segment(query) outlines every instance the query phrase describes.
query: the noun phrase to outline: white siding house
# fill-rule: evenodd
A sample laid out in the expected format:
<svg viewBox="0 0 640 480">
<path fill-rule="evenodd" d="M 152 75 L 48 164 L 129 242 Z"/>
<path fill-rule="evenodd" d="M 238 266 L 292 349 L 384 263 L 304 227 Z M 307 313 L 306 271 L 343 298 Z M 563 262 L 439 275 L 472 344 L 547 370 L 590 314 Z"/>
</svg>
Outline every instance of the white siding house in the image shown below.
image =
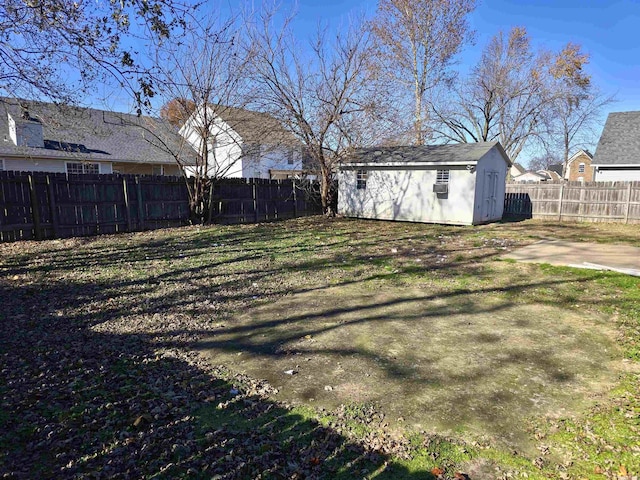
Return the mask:
<svg viewBox="0 0 640 480">
<path fill-rule="evenodd" d="M 594 181 L 640 181 L 640 111 L 609 113 L 594 156 L 591 164 L 594 169 Z"/>
<path fill-rule="evenodd" d="M 245 178 L 285 178 L 303 174 L 303 149 L 293 136 L 283 128 L 277 120 L 268 114 L 219 105 L 200 106 L 187 120 L 180 130 L 181 134 L 196 151 L 202 151 L 203 133 L 203 126 L 209 123 L 208 148 L 209 153 L 208 166 L 208 175 L 218 177 Z M 188 174 L 194 174 L 194 168 L 186 168 Z"/>
<path fill-rule="evenodd" d="M 338 212 L 344 216 L 375 219 L 465 225 L 485 223 L 502 219 L 506 176 L 511 163 L 499 142 L 429 146 L 414 146 L 359 149 L 340 167 L 338 178 Z"/>
</svg>

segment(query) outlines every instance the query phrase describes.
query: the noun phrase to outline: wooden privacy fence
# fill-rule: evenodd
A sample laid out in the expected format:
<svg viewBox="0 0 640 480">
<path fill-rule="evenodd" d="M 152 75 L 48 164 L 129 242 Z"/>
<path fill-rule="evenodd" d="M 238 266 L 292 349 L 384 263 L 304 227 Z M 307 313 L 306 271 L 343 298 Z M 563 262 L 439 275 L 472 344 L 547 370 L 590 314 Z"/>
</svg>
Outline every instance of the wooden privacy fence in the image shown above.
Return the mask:
<svg viewBox="0 0 640 480">
<path fill-rule="evenodd" d="M 560 183 L 507 184 L 506 189 L 504 216 L 510 216 L 567 221 L 608 222 L 616 223 L 640 223 L 640 182 L 570 182 Z"/>
<path fill-rule="evenodd" d="M 0 241 L 12 241 L 28 239 L 49 239 L 154 229 L 188 224 L 190 218 L 188 192 L 183 178 L 163 176 L 105 175 L 73 175 L 38 172 L 0 172 Z M 215 184 L 212 206 L 212 221 L 226 223 L 253 222 L 298 216 L 318 212 L 318 208 L 304 189 L 296 188 L 293 180 L 223 179 Z"/>
<path fill-rule="evenodd" d="M 321 212 L 317 183 L 305 181 L 256 179 L 224 179 L 216 182 L 211 200 L 211 219 L 216 223 L 252 223 L 297 217 Z"/>
<path fill-rule="evenodd" d="M 183 225 L 189 220 L 189 205 L 184 180 L 179 177 L 163 177 L 120 175 L 88 175 L 34 172 L 0 172 L 0 241 L 10 241 L 28 239 L 47 239 L 123 232 Z"/>
</svg>

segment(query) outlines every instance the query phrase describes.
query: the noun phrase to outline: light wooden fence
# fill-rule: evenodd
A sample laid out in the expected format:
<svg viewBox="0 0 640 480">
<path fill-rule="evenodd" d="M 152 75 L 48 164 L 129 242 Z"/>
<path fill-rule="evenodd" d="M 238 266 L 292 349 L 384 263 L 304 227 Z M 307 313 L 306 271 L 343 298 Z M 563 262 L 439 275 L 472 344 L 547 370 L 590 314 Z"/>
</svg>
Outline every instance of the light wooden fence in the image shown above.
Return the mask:
<svg viewBox="0 0 640 480">
<path fill-rule="evenodd" d="M 49 239 L 135 231 L 185 225 L 189 222 L 189 207 L 188 192 L 183 178 L 163 176 L 105 175 L 73 175 L 36 172 L 0 172 L 0 241 L 11 241 L 31 239 Z M 223 179 L 216 183 L 211 201 L 213 222 L 226 223 L 255 222 L 293 217 L 320 212 L 317 203 L 307 188 L 291 180 Z"/>
<path fill-rule="evenodd" d="M 554 220 L 561 221 L 574 221 L 628 223 L 640 223 L 640 182 L 570 182 L 566 183 L 544 183 L 522 184 L 511 183 L 506 186 L 505 205 L 504 216 L 511 216 Z"/>
</svg>

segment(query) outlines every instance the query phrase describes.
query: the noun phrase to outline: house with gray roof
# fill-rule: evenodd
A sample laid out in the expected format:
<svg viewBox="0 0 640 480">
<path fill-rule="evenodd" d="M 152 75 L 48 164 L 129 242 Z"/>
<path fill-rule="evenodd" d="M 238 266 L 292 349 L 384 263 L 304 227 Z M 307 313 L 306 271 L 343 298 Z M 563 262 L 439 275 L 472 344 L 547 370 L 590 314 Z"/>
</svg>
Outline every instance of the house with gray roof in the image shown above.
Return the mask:
<svg viewBox="0 0 640 480">
<path fill-rule="evenodd" d="M 593 155 L 587 150 L 580 149 L 567 160 L 563 178 L 570 181 L 590 182 L 594 180 L 594 169 L 592 165 L 593 159 Z"/>
<path fill-rule="evenodd" d="M 550 176 L 544 171 L 540 170 L 541 171 L 527 171 L 511 179 L 511 183 L 534 183 L 545 182 L 551 180 Z"/>
<path fill-rule="evenodd" d="M 506 176 L 512 162 L 498 141 L 461 144 L 421 146 L 406 146 L 357 149 L 339 166 L 338 181 L 338 213 L 349 217 L 463 225 L 472 225 L 500 220 L 503 212 Z"/>
<path fill-rule="evenodd" d="M 526 172 L 526 170 L 523 166 L 518 163 L 512 163 L 508 173 L 508 180 L 511 180 L 516 177 Z"/>
<path fill-rule="evenodd" d="M 204 156 L 203 142 L 207 141 L 208 163 L 208 174 L 213 177 L 258 178 L 275 179 L 291 178 L 303 175 L 306 170 L 303 161 L 305 151 L 302 144 L 272 116 L 266 113 L 217 104 L 201 105 L 195 110 L 180 129 L 180 133 L 192 146 Z"/>
<path fill-rule="evenodd" d="M 594 181 L 640 181 L 640 111 L 609 113 L 591 164 L 594 169 Z"/>
<path fill-rule="evenodd" d="M 0 98 L 0 170 L 57 172 L 64 173 L 106 173 L 176 175 L 181 173 L 178 164 L 190 165 L 195 162 L 196 154 L 191 145 L 182 138 L 174 128 L 166 122 L 154 118 L 87 108 L 83 108 L 10 98 Z"/>
</svg>

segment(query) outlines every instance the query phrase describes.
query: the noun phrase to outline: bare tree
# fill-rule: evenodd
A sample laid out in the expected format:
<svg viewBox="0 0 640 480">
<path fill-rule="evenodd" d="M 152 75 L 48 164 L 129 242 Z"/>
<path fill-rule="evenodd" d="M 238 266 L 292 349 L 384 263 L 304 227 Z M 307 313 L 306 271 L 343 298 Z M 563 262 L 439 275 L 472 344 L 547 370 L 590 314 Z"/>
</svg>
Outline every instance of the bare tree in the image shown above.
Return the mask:
<svg viewBox="0 0 640 480">
<path fill-rule="evenodd" d="M 603 94 L 593 82 L 591 76 L 584 69 L 585 65 L 589 63 L 589 55 L 583 52 L 580 45 L 569 42 L 555 58 L 551 66 L 553 89 L 555 93 L 551 108 L 548 144 L 554 149 L 560 147 L 562 154 L 562 160 L 565 170 L 569 158 L 573 151 L 579 148 L 583 148 L 592 143 L 597 134 L 594 130 L 600 120 L 603 109 L 607 106 L 615 102 L 615 96 Z"/>
<path fill-rule="evenodd" d="M 156 88 L 160 96 L 168 100 L 158 112 L 192 148 L 186 150 L 181 144 L 176 152 L 176 144 L 163 141 L 163 131 L 149 131 L 153 141 L 174 156 L 185 177 L 189 195 L 193 222 L 203 222 L 210 218 L 207 192 L 211 191 L 214 182 L 232 170 L 246 153 L 247 149 L 235 131 L 239 122 L 244 121 L 241 108 L 246 105 L 251 93 L 251 85 L 248 80 L 247 69 L 251 56 L 251 50 L 241 38 L 241 29 L 237 17 L 221 20 L 212 15 L 192 24 L 179 42 L 166 42 L 160 45 L 156 53 Z"/>
<path fill-rule="evenodd" d="M 298 50 L 290 28 L 291 18 L 286 19 L 280 29 L 275 25 L 276 12 L 268 11 L 260 14 L 250 30 L 251 44 L 257 46 L 252 66 L 252 77 L 258 89 L 259 105 L 280 121 L 304 146 L 320 179 L 322 206 L 325 214 L 334 215 L 331 203 L 331 188 L 334 172 L 339 161 L 354 147 L 371 141 L 372 127 L 378 105 L 375 99 L 375 89 L 368 79 L 367 63 L 370 58 L 371 39 L 362 22 L 353 22 L 347 31 L 338 33 L 331 44 L 320 30 L 307 51 Z"/>
<path fill-rule="evenodd" d="M 467 79 L 455 89 L 453 100 L 448 99 L 444 106 L 434 106 L 433 111 L 438 123 L 435 131 L 445 141 L 462 142 L 499 141 L 514 162 L 523 150 L 535 146 L 545 152 L 543 158 L 559 157 L 556 151 L 560 147 L 563 151 L 564 162 L 568 157 L 569 151 L 583 140 L 583 136 L 599 117 L 602 108 L 612 101 L 611 97 L 602 96 L 592 84 L 590 76 L 582 69 L 589 59 L 576 44 L 569 43 L 556 53 L 542 49 L 534 50 L 528 34 L 523 27 L 514 27 L 506 37 L 501 31 L 487 45 L 478 64 Z"/>
<path fill-rule="evenodd" d="M 524 27 L 515 27 L 506 36 L 500 31 L 486 47 L 478 64 L 473 70 L 470 76 L 455 93 L 455 100 L 443 109 L 434 106 L 434 114 L 439 122 L 436 132 L 447 141 L 464 142 L 499 141 L 512 160 L 516 159 L 526 145 L 541 137 L 551 97 L 548 80 L 551 55 L 545 51 L 533 52 L 529 37 Z"/>
<path fill-rule="evenodd" d="M 562 163 L 558 157 L 554 156 L 550 153 L 542 153 L 529 159 L 528 166 L 529 169 L 534 171 L 545 170 L 549 169 L 552 165 L 556 165 Z"/>
<path fill-rule="evenodd" d="M 415 144 L 423 145 L 427 134 L 425 114 L 428 111 L 429 93 L 452 78 L 450 67 L 456 55 L 472 37 L 467 20 L 468 14 L 475 9 L 475 0 L 380 0 L 376 16 L 372 23 L 377 45 L 376 54 L 380 67 L 380 73 L 411 90 L 413 101 L 413 131 Z"/>
<path fill-rule="evenodd" d="M 114 81 L 134 97 L 139 107 L 148 106 L 154 91 L 153 67 L 145 67 L 132 47 L 126 46 L 125 38 L 132 39 L 136 34 L 148 41 L 162 41 L 180 33 L 192 8 L 175 0 L 128 0 L 104 2 L 72 2 L 65 0 L 4 0 L 0 6 L 0 89 L 11 96 L 36 96 L 63 102 L 75 100 L 98 80 L 102 82 Z"/>
</svg>

